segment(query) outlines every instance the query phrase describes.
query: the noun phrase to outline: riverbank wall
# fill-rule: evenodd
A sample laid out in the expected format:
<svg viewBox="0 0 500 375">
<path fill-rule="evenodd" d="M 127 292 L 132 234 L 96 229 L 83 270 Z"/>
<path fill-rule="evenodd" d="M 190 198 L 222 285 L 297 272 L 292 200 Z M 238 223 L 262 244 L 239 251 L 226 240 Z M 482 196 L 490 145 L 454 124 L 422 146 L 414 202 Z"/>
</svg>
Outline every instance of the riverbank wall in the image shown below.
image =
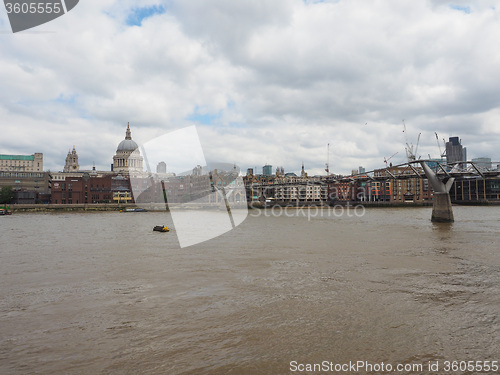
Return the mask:
<svg viewBox="0 0 500 375">
<path fill-rule="evenodd" d="M 46 212 L 99 211 L 123 211 L 139 207 L 134 204 L 100 203 L 98 204 L 9 204 L 8 206 L 12 212 Z M 257 209 L 270 208 L 274 206 L 303 208 L 301 207 L 333 207 L 337 205 L 344 206 L 356 206 L 361 205 L 367 208 L 392 208 L 433 206 L 433 201 L 425 202 L 337 202 L 330 204 L 323 202 L 301 202 L 297 203 L 287 202 L 275 202 L 271 203 L 251 202 L 247 205 L 249 209 Z M 183 209 L 199 210 L 214 209 L 214 208 L 223 209 L 224 207 L 219 205 L 215 206 L 211 206 L 198 204 L 188 204 L 176 205 L 171 208 L 180 208 L 181 205 Z M 482 201 L 478 202 L 451 202 L 455 205 L 488 206 L 491 205 L 500 205 L 500 202 L 494 201 Z M 147 207 L 142 204 L 140 208 L 144 208 L 149 211 L 169 211 L 168 206 L 151 205 Z"/>
<path fill-rule="evenodd" d="M 128 208 L 137 208 L 132 204 L 101 203 L 103 204 L 13 204 L 9 205 L 11 212 L 59 212 L 82 211 L 117 211 L 124 210 Z"/>
</svg>

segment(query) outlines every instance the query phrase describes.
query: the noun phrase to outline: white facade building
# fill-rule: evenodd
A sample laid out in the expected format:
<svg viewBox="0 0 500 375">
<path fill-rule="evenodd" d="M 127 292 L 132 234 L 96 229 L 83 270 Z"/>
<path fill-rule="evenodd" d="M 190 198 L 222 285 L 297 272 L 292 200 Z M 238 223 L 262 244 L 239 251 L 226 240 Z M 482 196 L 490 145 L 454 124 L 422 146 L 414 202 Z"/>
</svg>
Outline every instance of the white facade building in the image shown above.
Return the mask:
<svg viewBox="0 0 500 375">
<path fill-rule="evenodd" d="M 43 153 L 35 153 L 32 155 L 10 155 L 0 154 L 0 170 L 3 171 L 36 172 L 43 172 Z"/>
</svg>

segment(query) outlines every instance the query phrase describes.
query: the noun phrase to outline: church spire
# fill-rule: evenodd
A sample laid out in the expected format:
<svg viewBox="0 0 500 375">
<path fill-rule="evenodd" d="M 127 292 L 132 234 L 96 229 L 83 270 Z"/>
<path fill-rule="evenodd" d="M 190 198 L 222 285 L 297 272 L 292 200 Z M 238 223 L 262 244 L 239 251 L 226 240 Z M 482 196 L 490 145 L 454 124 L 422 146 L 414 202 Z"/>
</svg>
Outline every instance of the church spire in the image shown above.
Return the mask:
<svg viewBox="0 0 500 375">
<path fill-rule="evenodd" d="M 130 140 L 132 139 L 131 134 L 131 133 L 129 125 L 129 121 L 127 125 L 126 135 L 125 139 Z"/>
</svg>

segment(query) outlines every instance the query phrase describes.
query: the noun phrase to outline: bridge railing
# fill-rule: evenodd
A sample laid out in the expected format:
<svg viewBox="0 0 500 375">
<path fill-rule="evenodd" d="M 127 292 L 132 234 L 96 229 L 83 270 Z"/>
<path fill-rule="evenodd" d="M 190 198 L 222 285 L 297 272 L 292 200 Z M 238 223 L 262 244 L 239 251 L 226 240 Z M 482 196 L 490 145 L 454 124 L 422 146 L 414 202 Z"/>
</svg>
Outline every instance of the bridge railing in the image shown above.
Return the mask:
<svg viewBox="0 0 500 375">
<path fill-rule="evenodd" d="M 500 162 L 488 162 L 491 166 L 485 166 L 483 162 L 476 162 L 468 161 L 449 163 L 445 161 L 441 162 L 434 160 L 427 160 L 417 160 L 405 163 L 394 165 L 372 170 L 364 173 L 345 176 L 327 176 L 324 182 L 340 182 L 366 180 L 379 180 L 396 179 L 419 178 L 426 178 L 424 171 L 420 166 L 420 163 L 424 162 L 440 177 L 448 178 L 451 177 L 460 178 L 477 176 L 482 178 L 500 176 L 500 170 L 498 166 Z"/>
</svg>

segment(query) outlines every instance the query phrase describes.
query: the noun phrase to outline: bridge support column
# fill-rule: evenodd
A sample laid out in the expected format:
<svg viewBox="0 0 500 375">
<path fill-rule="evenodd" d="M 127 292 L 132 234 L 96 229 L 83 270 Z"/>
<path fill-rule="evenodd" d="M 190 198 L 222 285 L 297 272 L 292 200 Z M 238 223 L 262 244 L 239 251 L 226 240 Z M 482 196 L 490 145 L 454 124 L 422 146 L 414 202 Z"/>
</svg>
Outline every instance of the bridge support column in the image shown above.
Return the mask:
<svg viewBox="0 0 500 375">
<path fill-rule="evenodd" d="M 431 219 L 432 222 L 453 222 L 454 220 L 451 201 L 449 193 L 439 192 L 434 192 L 434 198 L 433 207 Z"/>
<path fill-rule="evenodd" d="M 432 222 L 453 222 L 454 218 L 452 208 L 451 199 L 449 193 L 455 178 L 450 177 L 445 183 L 438 178 L 438 177 L 423 160 L 418 163 L 420 163 L 425 173 L 425 174 L 434 190 L 434 196 L 433 209 L 431 219 Z"/>
</svg>

